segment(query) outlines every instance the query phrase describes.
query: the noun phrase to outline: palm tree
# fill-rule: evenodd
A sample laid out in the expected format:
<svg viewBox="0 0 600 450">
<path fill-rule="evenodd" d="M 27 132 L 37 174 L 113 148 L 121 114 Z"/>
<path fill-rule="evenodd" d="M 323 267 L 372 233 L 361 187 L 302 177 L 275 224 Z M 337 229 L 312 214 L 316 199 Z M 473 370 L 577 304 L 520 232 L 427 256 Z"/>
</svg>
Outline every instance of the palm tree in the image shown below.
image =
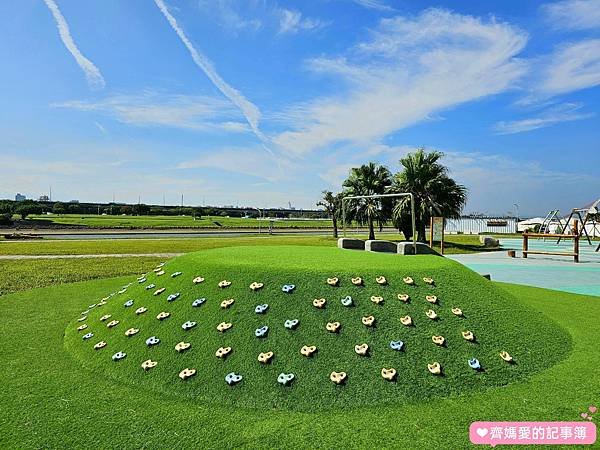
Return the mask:
<svg viewBox="0 0 600 450">
<path fill-rule="evenodd" d="M 395 175 L 391 191 L 396 192 L 408 192 L 413 194 L 415 203 L 415 217 L 418 241 L 426 241 L 425 228 L 432 215 L 442 216 L 446 218 L 458 218 L 466 204 L 467 196 L 467 191 L 466 187 L 455 182 L 448 174 L 448 169 L 438 162 L 443 157 L 443 153 L 437 151 L 425 152 L 422 148 L 410 154 L 399 160 L 403 170 Z M 403 198 L 394 207 L 393 216 L 395 224 L 401 229 L 408 240 L 412 237 L 412 229 L 410 225 L 410 198 Z"/>
<path fill-rule="evenodd" d="M 318 203 L 317 201 L 317 206 L 323 206 L 331 218 L 333 223 L 333 237 L 336 238 L 338 237 L 338 220 L 340 213 L 343 194 L 339 193 L 334 195 L 331 191 L 326 190 L 322 192 L 324 197 Z"/>
<path fill-rule="evenodd" d="M 345 196 L 357 196 L 383 194 L 390 185 L 391 181 L 391 172 L 384 166 L 371 162 L 356 168 L 352 168 L 349 176 L 343 183 Z M 367 223 L 369 228 L 369 240 L 375 239 L 374 226 L 375 219 L 381 223 L 387 219 L 380 199 L 367 198 L 354 200 L 349 201 L 350 211 L 350 217 L 355 219 L 360 223 Z"/>
</svg>

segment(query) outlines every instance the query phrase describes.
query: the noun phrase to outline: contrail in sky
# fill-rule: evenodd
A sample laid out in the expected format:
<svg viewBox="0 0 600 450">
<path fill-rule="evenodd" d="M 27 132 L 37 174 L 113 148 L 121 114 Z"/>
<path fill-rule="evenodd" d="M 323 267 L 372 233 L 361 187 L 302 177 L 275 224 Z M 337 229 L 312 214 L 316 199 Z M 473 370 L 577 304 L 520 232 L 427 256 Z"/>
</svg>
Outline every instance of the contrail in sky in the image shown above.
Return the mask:
<svg viewBox="0 0 600 450">
<path fill-rule="evenodd" d="M 223 80 L 214 67 L 211 61 L 197 50 L 193 45 L 175 19 L 168 10 L 163 0 L 154 0 L 156 4 L 168 21 L 190 53 L 192 58 L 196 64 L 222 93 L 226 97 L 240 109 L 254 133 L 261 141 L 266 151 L 273 153 L 265 145 L 268 140 L 258 127 L 261 116 L 261 114 L 257 106 L 244 97 L 243 94 Z"/>
<path fill-rule="evenodd" d="M 72 55 L 85 74 L 88 84 L 92 88 L 104 88 L 105 84 L 105 80 L 97 67 L 80 52 L 71 35 L 69 27 L 65 19 L 54 0 L 44 0 L 47 6 L 50 10 L 57 24 L 58 30 L 62 41 L 65 46 Z"/>
</svg>

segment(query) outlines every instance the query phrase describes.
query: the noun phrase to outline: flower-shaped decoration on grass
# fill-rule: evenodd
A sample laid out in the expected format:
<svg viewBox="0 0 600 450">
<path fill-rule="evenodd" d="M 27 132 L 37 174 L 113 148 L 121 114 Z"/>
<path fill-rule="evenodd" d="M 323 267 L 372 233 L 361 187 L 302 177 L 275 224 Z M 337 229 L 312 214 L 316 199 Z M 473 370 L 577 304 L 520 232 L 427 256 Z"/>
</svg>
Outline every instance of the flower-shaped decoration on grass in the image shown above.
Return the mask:
<svg viewBox="0 0 600 450">
<path fill-rule="evenodd" d="M 264 285 L 263 283 L 255 282 L 254 282 L 250 284 L 249 287 L 252 291 L 257 291 L 261 289 Z"/>
<path fill-rule="evenodd" d="M 260 304 L 262 305 L 257 305 L 255 308 L 255 313 L 258 314 L 264 314 L 267 310 L 269 306 L 268 304 Z"/>
<path fill-rule="evenodd" d="M 173 278 L 180 276 L 183 273 L 179 271 L 172 273 L 171 276 Z"/>
<path fill-rule="evenodd" d="M 462 309 L 456 307 L 451 309 L 452 313 L 457 316 L 463 316 L 463 312 Z"/>
<path fill-rule="evenodd" d="M 474 335 L 471 331 L 467 330 L 466 331 L 462 331 L 461 334 L 463 338 L 464 339 L 468 341 L 474 341 L 475 339 Z"/>
<path fill-rule="evenodd" d="M 383 276 L 379 276 L 375 278 L 376 283 L 380 285 L 386 285 L 387 283 L 387 279 Z"/>
<path fill-rule="evenodd" d="M 434 335 L 433 337 L 432 335 L 432 340 L 435 344 L 439 346 L 443 346 L 445 342 L 445 338 L 443 336 L 439 335 Z"/>
<path fill-rule="evenodd" d="M 180 353 L 185 351 L 189 349 L 191 347 L 191 343 L 186 343 L 188 342 L 181 341 L 175 345 L 175 350 Z"/>
<path fill-rule="evenodd" d="M 232 327 L 232 323 L 226 322 L 222 322 L 217 325 L 217 330 L 220 332 L 224 332 Z"/>
<path fill-rule="evenodd" d="M 129 299 L 131 300 L 126 301 L 123 306 L 125 307 L 129 307 L 133 306 L 134 302 L 134 300 Z"/>
<path fill-rule="evenodd" d="M 225 288 L 230 286 L 231 285 L 231 281 L 223 280 L 219 282 L 218 285 L 219 288 Z"/>
<path fill-rule="evenodd" d="M 372 302 L 378 305 L 382 304 L 384 300 L 385 299 L 381 296 L 371 296 L 370 299 Z"/>
<path fill-rule="evenodd" d="M 150 359 L 149 359 L 142 362 L 141 366 L 143 370 L 147 371 L 153 368 L 157 365 L 157 362 Z"/>
<path fill-rule="evenodd" d="M 138 333 L 139 331 L 139 329 L 135 328 L 130 328 L 125 331 L 125 336 L 130 337 Z"/>
<path fill-rule="evenodd" d="M 259 338 L 265 337 L 267 335 L 269 327 L 265 325 L 261 327 L 256 329 L 255 332 L 255 336 Z"/>
<path fill-rule="evenodd" d="M 275 354 L 271 351 L 267 351 L 269 352 L 264 352 L 259 354 L 257 360 L 261 363 L 266 364 L 270 362 L 274 355 Z"/>
<path fill-rule="evenodd" d="M 346 380 L 348 375 L 344 372 L 337 372 L 333 371 L 330 375 L 330 380 L 334 383 L 338 385 L 343 384 Z"/>
<path fill-rule="evenodd" d="M 171 294 L 167 297 L 167 301 L 170 302 L 171 302 L 177 299 L 180 295 L 180 293 L 178 292 L 176 293 Z"/>
<path fill-rule="evenodd" d="M 395 379 L 397 373 L 395 368 L 382 368 L 381 371 L 381 375 L 385 380 L 392 381 Z"/>
<path fill-rule="evenodd" d="M 199 276 L 196 277 L 192 280 L 194 284 L 199 284 L 203 282 L 204 282 L 205 279 L 203 277 Z"/>
<path fill-rule="evenodd" d="M 356 286 L 361 286 L 363 283 L 363 281 L 361 277 L 355 277 L 351 278 L 351 283 Z"/>
<path fill-rule="evenodd" d="M 141 284 L 145 283 L 147 280 L 147 278 L 145 277 L 140 278 L 138 279 L 138 283 Z"/>
<path fill-rule="evenodd" d="M 232 348 L 230 347 L 221 347 L 215 352 L 215 356 L 219 358 L 225 358 L 229 355 L 232 350 Z"/>
<path fill-rule="evenodd" d="M 410 296 L 407 294 L 398 294 L 397 297 L 399 300 L 405 303 L 408 303 L 410 299 Z"/>
<path fill-rule="evenodd" d="M 402 340 L 399 340 L 395 341 L 391 341 L 389 345 L 391 349 L 396 351 L 400 351 L 402 350 L 404 346 L 404 342 Z"/>
<path fill-rule="evenodd" d="M 160 288 L 154 291 L 153 295 L 156 296 L 157 296 L 164 292 L 166 289 L 167 288 L 163 287 L 161 288 Z"/>
<path fill-rule="evenodd" d="M 100 341 L 93 346 L 94 350 L 98 350 L 103 348 L 108 344 L 104 341 Z"/>
<path fill-rule="evenodd" d="M 230 306 L 234 304 L 235 300 L 233 299 L 226 299 L 228 300 L 223 300 L 220 305 L 220 306 L 222 309 L 226 309 L 230 307 Z"/>
<path fill-rule="evenodd" d="M 104 315 L 98 320 L 103 321 L 104 321 L 108 320 L 111 316 L 111 314 L 108 314 Z"/>
<path fill-rule="evenodd" d="M 163 270 L 161 270 L 157 272 L 156 273 L 157 276 L 161 276 L 165 274 L 165 271 Z"/>
<path fill-rule="evenodd" d="M 412 319 L 410 315 L 407 315 L 402 317 L 401 316 L 400 321 L 401 323 L 406 326 L 410 326 L 413 324 Z"/>
<path fill-rule="evenodd" d="M 300 350 L 300 353 L 304 356 L 309 357 L 311 356 L 316 352 L 317 348 L 316 346 L 308 346 L 304 345 Z"/>
<path fill-rule="evenodd" d="M 289 319 L 284 322 L 284 327 L 287 329 L 294 329 L 298 326 L 299 322 L 299 320 L 297 319 Z"/>
<path fill-rule="evenodd" d="M 404 283 L 408 285 L 414 285 L 414 281 L 412 277 L 404 277 L 403 280 Z"/>
<path fill-rule="evenodd" d="M 146 290 L 150 290 L 155 288 L 156 286 L 156 285 L 152 283 L 145 287 Z"/>
<path fill-rule="evenodd" d="M 181 380 L 186 380 L 191 377 L 193 377 L 196 373 L 196 369 L 184 368 L 179 374 L 179 378 L 183 379 Z"/>
<path fill-rule="evenodd" d="M 434 310 L 430 309 L 429 310 L 425 312 L 426 316 L 432 320 L 436 320 L 438 317 L 437 313 Z"/>
<path fill-rule="evenodd" d="M 505 351 L 501 351 L 500 354 L 500 356 L 504 361 L 509 362 L 513 362 L 513 358 L 509 353 Z"/>
<path fill-rule="evenodd" d="M 112 328 L 116 326 L 120 323 L 119 320 L 113 320 L 111 321 L 106 324 L 107 328 Z"/>
<path fill-rule="evenodd" d="M 474 358 L 470 359 L 468 361 L 469 368 L 470 367 L 475 370 L 479 370 L 481 369 L 481 365 L 478 359 Z"/>
<path fill-rule="evenodd" d="M 199 299 L 195 299 L 192 303 L 192 307 L 198 307 L 205 303 L 206 299 L 207 298 L 197 298 Z"/>
<path fill-rule="evenodd" d="M 287 285 L 283 285 L 281 289 L 283 293 L 292 293 L 295 289 L 295 285 L 291 284 L 285 284 Z"/>
<path fill-rule="evenodd" d="M 198 324 L 194 321 L 186 321 L 186 322 L 182 324 L 181 328 L 185 331 L 186 331 L 196 326 Z"/>
<path fill-rule="evenodd" d="M 438 361 L 427 365 L 429 372 L 434 375 L 441 375 L 441 366 Z"/>
<path fill-rule="evenodd" d="M 339 280 L 337 277 L 333 277 L 331 278 L 327 278 L 326 283 L 331 286 L 336 286 L 339 284 Z"/>
<path fill-rule="evenodd" d="M 164 312 L 160 312 L 156 317 L 157 319 L 161 321 L 169 317 L 170 315 L 170 313 L 168 312 L 162 311 Z"/>
<path fill-rule="evenodd" d="M 352 306 L 353 304 L 353 300 L 351 296 L 347 296 L 341 299 L 341 304 L 346 307 Z"/>
<path fill-rule="evenodd" d="M 278 375 L 277 382 L 280 384 L 284 386 L 291 384 L 291 383 L 295 377 L 293 373 L 287 373 L 289 374 L 281 373 Z"/>
<path fill-rule="evenodd" d="M 334 321 L 336 322 L 329 322 L 326 324 L 326 328 L 328 332 L 335 333 L 339 331 L 341 325 L 340 322 Z"/>
<path fill-rule="evenodd" d="M 425 298 L 427 302 L 434 304 L 436 304 L 438 300 L 437 296 L 433 295 L 427 295 Z"/>
<path fill-rule="evenodd" d="M 225 380 L 228 385 L 234 385 L 242 381 L 243 378 L 242 375 L 237 374 L 234 372 L 230 372 L 225 376 Z"/>
<path fill-rule="evenodd" d="M 125 352 L 120 351 L 112 355 L 112 359 L 113 361 L 117 361 L 121 360 L 127 356 Z"/>
<path fill-rule="evenodd" d="M 145 307 L 140 307 L 135 310 L 135 314 L 139 315 L 144 313 L 147 312 L 147 308 Z"/>
<path fill-rule="evenodd" d="M 87 316 L 83 316 L 77 319 L 78 322 L 82 322 L 86 320 L 87 320 Z"/>
<path fill-rule="evenodd" d="M 368 344 L 364 343 L 362 344 L 358 344 L 354 346 L 355 353 L 361 356 L 365 356 L 368 354 L 369 348 Z"/>
<path fill-rule="evenodd" d="M 433 279 L 434 278 L 428 277 L 424 277 L 423 279 L 424 283 L 428 284 L 429 285 L 434 285 L 435 283 Z"/>
<path fill-rule="evenodd" d="M 361 318 L 361 322 L 364 323 L 362 324 L 368 327 L 372 327 L 374 325 L 375 321 L 375 317 L 371 315 L 367 316 L 365 316 Z"/>
<path fill-rule="evenodd" d="M 86 329 L 87 329 L 88 325 L 87 324 L 83 324 L 77 327 L 78 332 L 79 331 L 82 331 Z"/>
<path fill-rule="evenodd" d="M 83 341 L 84 340 L 87 340 L 93 337 L 95 335 L 91 332 L 88 332 L 88 333 L 82 336 Z"/>
<path fill-rule="evenodd" d="M 322 309 L 325 307 L 326 303 L 326 299 L 325 298 L 321 298 L 319 299 L 314 299 L 312 303 L 314 307 L 319 308 L 317 309 Z"/>
<path fill-rule="evenodd" d="M 147 346 L 150 347 L 157 345 L 160 343 L 160 339 L 155 336 L 152 336 L 145 340 Z"/>
</svg>

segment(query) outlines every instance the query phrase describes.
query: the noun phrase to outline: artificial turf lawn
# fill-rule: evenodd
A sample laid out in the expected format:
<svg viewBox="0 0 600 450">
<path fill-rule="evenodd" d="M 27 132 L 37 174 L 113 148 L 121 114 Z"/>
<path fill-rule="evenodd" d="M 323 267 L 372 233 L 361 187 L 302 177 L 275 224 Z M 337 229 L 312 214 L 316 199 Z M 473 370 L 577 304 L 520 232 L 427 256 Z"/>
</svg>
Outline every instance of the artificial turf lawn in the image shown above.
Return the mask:
<svg viewBox="0 0 600 450">
<path fill-rule="evenodd" d="M 277 246 L 271 247 L 236 247 L 199 252 L 172 259 L 164 266 L 165 276 L 150 272 L 143 284 L 135 282 L 128 290 L 109 299 L 107 304 L 90 310 L 84 322 L 73 320 L 66 332 L 65 345 L 88 369 L 128 383 L 194 399 L 199 402 L 302 411 L 418 401 L 505 385 L 529 376 L 559 361 L 570 351 L 570 337 L 551 321 L 528 309 L 484 279 L 455 262 L 436 256 L 404 256 L 348 251 L 335 248 Z M 346 371 L 349 377 L 345 386 L 334 386 L 328 379 L 330 371 Z M 227 387 L 223 377 L 231 371 L 245 376 L 240 386 Z M 291 387 L 283 388 L 275 382 L 280 372 L 296 374 Z M 384 367 L 398 370 L 397 382 L 385 382 L 379 372 Z M 196 368 L 199 374 L 184 383 L 176 375 L 185 367 Z M 443 365 L 444 375 L 436 378 L 427 371 L 427 364 L 436 361 Z M 79 295 L 81 310 L 101 299 L 84 292 Z M 258 353 L 274 351 L 273 363 L 264 366 L 257 362 Z M 315 345 L 320 350 L 309 359 L 298 353 L 303 345 Z M 234 348 L 232 354 L 224 360 L 215 357 L 214 352 L 221 346 Z M 369 357 L 355 355 L 354 344 L 369 343 Z M 467 366 L 467 359 L 477 357 L 485 369 L 478 373 Z M 342 325 L 339 334 L 326 332 L 325 323 L 338 320 Z M 402 353 L 389 349 L 389 341 L 401 339 L 406 343 Z M 180 341 L 191 342 L 192 348 L 180 355 L 173 348 Z M 499 358 L 499 351 L 506 350 L 515 357 L 516 364 L 508 364 Z M 265 324 L 270 328 L 267 338 L 256 338 L 253 331 Z M 361 316 L 374 315 L 377 326 L 370 328 L 361 324 Z M 139 365 L 148 358 L 160 363 L 147 373 Z M 313 298 L 327 298 L 328 304 L 322 311 L 312 306 Z M 234 323 L 232 329 L 220 334 L 215 327 L 222 321 Z M 300 325 L 293 331 L 284 328 L 285 319 L 299 319 Z M 416 326 L 406 327 L 399 323 L 399 317 L 410 314 Z M 150 349 L 144 342 L 149 336 L 158 336 L 162 343 Z M 145 287 L 152 283 L 167 290 L 157 297 Z M 444 335 L 447 345 L 439 348 L 431 340 L 432 335 Z M 462 330 L 472 330 L 477 342 L 466 342 L 461 336 Z M 340 287 L 329 287 L 324 280 L 335 275 L 341 280 Z M 349 294 L 354 300 L 354 307 L 343 307 L 339 300 Z M 254 313 L 255 305 L 269 303 L 268 311 L 261 315 Z M 289 295 L 280 291 L 283 284 L 296 284 L 296 290 Z M 352 286 L 349 278 L 359 276 L 364 278 L 364 287 Z M 253 293 L 248 286 L 255 281 L 265 283 L 265 288 Z M 236 304 L 225 310 L 220 307 L 221 301 L 233 297 Z M 110 356 L 120 350 L 128 356 L 115 364 Z M 193 309 L 191 302 L 198 297 L 206 297 L 206 304 Z M 424 315 L 428 309 L 436 310 L 440 319 L 433 321 Z M 186 332 L 180 326 L 190 319 L 199 324 Z M 396 298 L 399 293 L 408 293 L 412 299 L 407 305 Z M 438 295 L 438 304 L 432 305 L 424 299 L 427 294 Z M 380 287 L 374 278 L 383 274 L 390 284 Z M 382 295 L 385 300 L 381 306 L 370 301 L 372 295 Z M 406 286 L 401 279 L 411 275 L 418 286 Z M 450 312 L 451 307 L 461 307 L 465 317 L 457 317 Z M 226 278 L 233 286 L 221 290 L 216 284 Z M 129 338 L 124 333 L 131 326 L 142 331 Z M 421 278 L 432 276 L 437 285 L 428 287 Z M 155 316 L 165 310 L 172 316 L 160 322 Z M 92 348 L 99 340 L 109 344 L 99 351 Z M 192 279 L 200 274 L 206 281 L 194 286 Z M 167 295 L 180 292 L 178 300 L 167 302 Z M 142 305 L 149 310 L 138 316 L 134 310 Z M 109 330 L 106 324 L 113 319 L 121 322 Z M 84 341 L 82 335 L 93 331 L 94 338 Z M 135 305 L 125 308 L 123 302 L 132 298 Z M 88 324 L 88 329 L 76 331 L 82 323 Z M 169 277 L 176 271 L 183 272 L 179 277 Z M 112 315 L 108 320 L 99 321 L 106 314 Z"/>
<path fill-rule="evenodd" d="M 66 283 L 119 276 L 126 274 L 138 274 L 154 264 L 160 262 L 163 258 L 151 257 L 125 257 L 123 258 L 93 258 L 71 259 L 46 259 L 0 260 L 0 296 L 24 290 Z"/>
<path fill-rule="evenodd" d="M 499 289 L 516 298 L 518 302 L 557 322 L 572 338 L 572 350 L 564 360 L 528 379 L 501 388 L 423 402 L 306 413 L 279 410 L 235 408 L 186 400 L 118 382 L 83 368 L 63 347 L 63 333 L 71 318 L 80 312 L 82 291 L 97 297 L 130 279 L 124 277 L 33 290 L 0 298 L 0 313 L 3 323 L 0 333 L 0 381 L 5 393 L 0 398 L 0 448 L 207 448 L 240 446 L 253 447 L 338 447 L 468 448 L 468 425 L 475 420 L 513 421 L 518 420 L 578 420 L 581 412 L 600 401 L 600 378 L 595 375 L 600 364 L 600 350 L 598 346 L 597 318 L 600 314 L 599 298 L 523 286 L 493 283 Z"/>
</svg>

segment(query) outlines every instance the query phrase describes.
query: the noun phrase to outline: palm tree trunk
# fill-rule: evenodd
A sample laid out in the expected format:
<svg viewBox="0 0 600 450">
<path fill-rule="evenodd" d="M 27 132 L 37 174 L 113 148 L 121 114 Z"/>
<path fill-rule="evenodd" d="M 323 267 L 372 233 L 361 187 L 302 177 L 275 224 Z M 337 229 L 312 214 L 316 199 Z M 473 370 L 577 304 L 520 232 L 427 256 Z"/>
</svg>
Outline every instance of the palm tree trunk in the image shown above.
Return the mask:
<svg viewBox="0 0 600 450">
<path fill-rule="evenodd" d="M 334 238 L 338 238 L 338 228 L 337 219 L 334 215 L 332 218 L 333 226 L 333 236 Z"/>
<path fill-rule="evenodd" d="M 375 240 L 375 236 L 373 220 L 370 216 L 368 219 L 369 231 L 369 240 Z"/>
</svg>

